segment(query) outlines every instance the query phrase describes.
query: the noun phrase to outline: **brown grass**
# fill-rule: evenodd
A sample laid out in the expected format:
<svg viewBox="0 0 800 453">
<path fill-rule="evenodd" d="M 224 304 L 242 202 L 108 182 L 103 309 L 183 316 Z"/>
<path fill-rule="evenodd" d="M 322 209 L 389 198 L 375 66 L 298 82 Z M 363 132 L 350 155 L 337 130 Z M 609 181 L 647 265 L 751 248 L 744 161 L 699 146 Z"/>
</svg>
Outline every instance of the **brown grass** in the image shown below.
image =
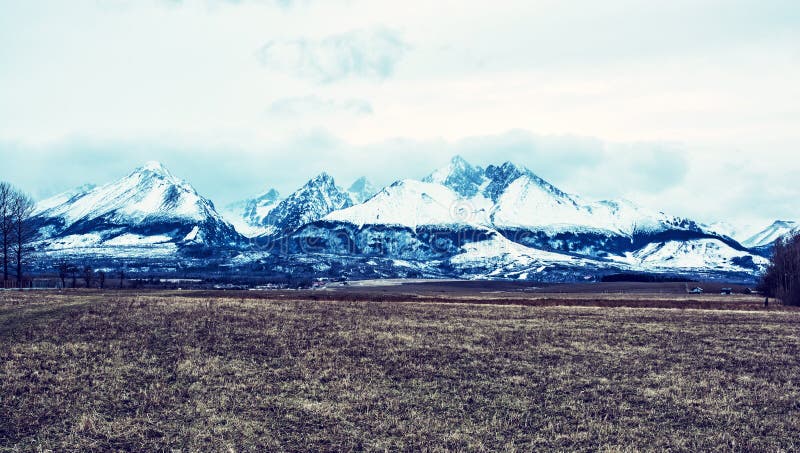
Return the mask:
<svg viewBox="0 0 800 453">
<path fill-rule="evenodd" d="M 75 294 L 5 292 L 0 297 L 0 450 L 301 450 L 334 451 L 365 450 L 653 450 L 790 451 L 800 449 L 800 359 L 800 313 L 617 308 L 500 306 L 490 305 L 262 300 L 98 293 Z"/>
</svg>

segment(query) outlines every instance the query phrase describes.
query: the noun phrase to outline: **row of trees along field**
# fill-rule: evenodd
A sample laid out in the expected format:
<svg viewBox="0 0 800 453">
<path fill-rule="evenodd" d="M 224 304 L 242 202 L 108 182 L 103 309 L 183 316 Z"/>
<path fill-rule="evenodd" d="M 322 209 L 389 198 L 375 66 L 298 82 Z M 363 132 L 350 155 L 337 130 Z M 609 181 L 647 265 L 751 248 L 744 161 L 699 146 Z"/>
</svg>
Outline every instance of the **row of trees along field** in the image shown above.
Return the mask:
<svg viewBox="0 0 800 453">
<path fill-rule="evenodd" d="M 760 290 L 769 297 L 774 297 L 782 300 L 785 305 L 800 306 L 800 232 L 792 236 L 781 238 L 775 242 L 773 255 L 770 263 L 762 279 Z"/>
<path fill-rule="evenodd" d="M 30 221 L 35 204 L 31 197 L 7 183 L 0 181 L 0 252 L 2 260 L 2 287 L 23 287 L 25 281 L 23 271 L 30 252 L 30 243 L 34 235 L 34 230 Z"/>
<path fill-rule="evenodd" d="M 78 280 L 82 279 L 83 283 L 86 288 L 93 288 L 106 289 L 107 272 L 101 270 L 95 270 L 90 266 L 79 267 L 64 261 L 58 263 L 57 269 L 60 282 L 61 288 L 69 288 L 71 282 L 71 288 L 78 288 Z M 125 281 L 125 274 L 124 270 L 120 270 L 114 275 L 118 277 L 118 287 L 122 288 Z"/>
</svg>

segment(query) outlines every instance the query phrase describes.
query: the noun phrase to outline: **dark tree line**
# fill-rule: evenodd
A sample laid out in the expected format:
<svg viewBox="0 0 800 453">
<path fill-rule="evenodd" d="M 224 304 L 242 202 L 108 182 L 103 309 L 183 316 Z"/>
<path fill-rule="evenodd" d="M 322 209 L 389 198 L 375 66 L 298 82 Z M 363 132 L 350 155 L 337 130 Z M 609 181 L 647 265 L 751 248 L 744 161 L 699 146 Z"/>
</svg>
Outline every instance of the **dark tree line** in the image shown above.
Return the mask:
<svg viewBox="0 0 800 453">
<path fill-rule="evenodd" d="M 60 261 L 57 266 L 58 276 L 61 284 L 61 288 L 78 288 L 78 279 L 82 278 L 84 288 L 94 288 L 105 289 L 108 275 L 105 270 L 95 270 L 90 266 L 80 267 L 65 261 Z M 125 275 L 123 269 L 117 273 L 119 281 L 119 288 L 123 287 Z M 68 278 L 70 283 L 68 285 Z"/>
<path fill-rule="evenodd" d="M 775 243 L 772 259 L 761 281 L 761 290 L 766 296 L 781 299 L 785 305 L 800 306 L 800 233 L 792 236 L 778 239 Z"/>
<path fill-rule="evenodd" d="M 2 287 L 9 287 L 15 283 L 17 287 L 22 287 L 24 279 L 24 268 L 30 257 L 31 245 L 35 232 L 31 219 L 35 205 L 31 197 L 6 182 L 0 182 L 0 257 L 2 261 Z"/>
</svg>

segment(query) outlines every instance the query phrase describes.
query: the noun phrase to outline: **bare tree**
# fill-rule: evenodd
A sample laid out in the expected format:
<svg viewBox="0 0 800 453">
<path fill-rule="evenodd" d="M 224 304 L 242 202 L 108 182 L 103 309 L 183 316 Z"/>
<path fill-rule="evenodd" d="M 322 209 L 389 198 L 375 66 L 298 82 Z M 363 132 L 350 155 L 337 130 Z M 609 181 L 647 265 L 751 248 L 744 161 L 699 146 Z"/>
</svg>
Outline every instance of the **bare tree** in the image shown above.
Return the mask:
<svg viewBox="0 0 800 453">
<path fill-rule="evenodd" d="M 103 271 L 99 271 L 98 274 L 98 280 L 100 289 L 104 289 L 105 281 L 106 277 L 106 273 Z"/>
<path fill-rule="evenodd" d="M 13 240 L 12 247 L 15 257 L 17 285 L 21 288 L 23 281 L 23 267 L 30 249 L 30 243 L 33 238 L 35 232 L 31 221 L 31 217 L 34 210 L 35 204 L 31 197 L 19 191 L 14 191 L 11 213 L 12 215 L 12 236 Z"/>
<path fill-rule="evenodd" d="M 91 288 L 93 283 L 94 275 L 94 271 L 91 266 L 86 266 L 84 267 L 83 272 L 83 276 L 86 286 L 86 288 Z"/>
<path fill-rule="evenodd" d="M 761 289 L 767 297 L 775 297 L 781 299 L 785 305 L 800 305 L 800 233 L 793 236 L 779 239 L 775 242 L 773 256 L 766 272 L 761 279 Z"/>
<path fill-rule="evenodd" d="M 12 259 L 11 248 L 13 240 L 12 239 L 13 225 L 12 218 L 12 209 L 14 190 L 12 186 L 6 182 L 0 182 L 0 253 L 2 253 L 3 279 L 3 287 L 5 287 L 9 277 L 9 263 Z"/>
<path fill-rule="evenodd" d="M 65 261 L 63 261 L 58 264 L 58 273 L 61 283 L 61 287 L 66 289 L 66 279 L 70 274 L 70 269 L 71 265 Z"/>
<path fill-rule="evenodd" d="M 78 267 L 73 265 L 70 265 L 68 271 L 70 275 L 72 282 L 72 287 L 73 289 L 77 288 L 77 281 Z"/>
</svg>

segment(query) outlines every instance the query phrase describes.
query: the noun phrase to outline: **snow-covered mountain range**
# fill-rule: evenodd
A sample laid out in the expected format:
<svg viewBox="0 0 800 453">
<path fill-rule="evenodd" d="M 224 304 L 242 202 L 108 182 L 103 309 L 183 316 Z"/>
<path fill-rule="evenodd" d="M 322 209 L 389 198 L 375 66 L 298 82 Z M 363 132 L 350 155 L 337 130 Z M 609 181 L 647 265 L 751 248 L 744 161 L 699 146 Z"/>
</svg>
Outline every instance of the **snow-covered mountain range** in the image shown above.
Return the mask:
<svg viewBox="0 0 800 453">
<path fill-rule="evenodd" d="M 420 180 L 404 179 L 378 190 L 365 178 L 358 179 L 346 190 L 337 185 L 331 176 L 323 172 L 284 198 L 273 189 L 226 207 L 220 215 L 212 203 L 157 162 L 150 162 L 119 181 L 97 187 L 87 186 L 39 202 L 36 214 L 40 235 L 36 245 L 41 254 L 55 259 L 62 256 L 105 257 L 173 258 L 177 262 L 190 255 L 197 266 L 203 255 L 223 266 L 256 270 L 359 276 L 442 276 L 472 278 L 575 279 L 615 272 L 640 272 L 753 275 L 767 263 L 759 247 L 798 226 L 788 221 L 778 224 L 744 242 L 719 228 L 649 210 L 627 201 L 593 201 L 562 191 L 528 169 L 509 162 L 481 168 L 458 156 Z"/>
<path fill-rule="evenodd" d="M 735 240 L 704 228 L 693 221 L 647 210 L 626 201 L 590 201 L 562 191 L 527 169 L 508 162 L 483 168 L 473 166 L 460 157 L 455 157 L 448 166 L 435 171 L 421 181 L 403 180 L 386 187 L 365 203 L 333 212 L 324 218 L 326 225 L 314 225 L 312 234 L 307 228 L 298 232 L 307 240 L 313 235 L 319 248 L 327 234 L 321 227 L 334 231 L 339 243 L 345 234 L 351 244 L 368 244 L 376 240 L 376 231 L 381 231 L 381 243 L 396 243 L 396 237 L 428 235 L 433 231 L 448 237 L 447 253 L 461 263 L 467 250 L 472 261 L 491 262 L 499 255 L 506 256 L 510 246 L 489 247 L 473 245 L 482 242 L 500 245 L 499 237 L 513 244 L 516 255 L 547 257 L 537 262 L 545 267 L 547 262 L 563 264 L 576 259 L 591 260 L 594 265 L 644 271 L 714 271 L 747 272 L 764 264 L 764 258 L 753 255 Z M 372 253 L 371 249 L 357 248 L 356 253 Z M 411 247 L 417 253 L 425 248 Z M 433 254 L 425 259 L 442 258 Z M 406 238 L 402 243 L 414 244 Z M 527 268 L 523 273 L 532 275 Z"/>
</svg>

